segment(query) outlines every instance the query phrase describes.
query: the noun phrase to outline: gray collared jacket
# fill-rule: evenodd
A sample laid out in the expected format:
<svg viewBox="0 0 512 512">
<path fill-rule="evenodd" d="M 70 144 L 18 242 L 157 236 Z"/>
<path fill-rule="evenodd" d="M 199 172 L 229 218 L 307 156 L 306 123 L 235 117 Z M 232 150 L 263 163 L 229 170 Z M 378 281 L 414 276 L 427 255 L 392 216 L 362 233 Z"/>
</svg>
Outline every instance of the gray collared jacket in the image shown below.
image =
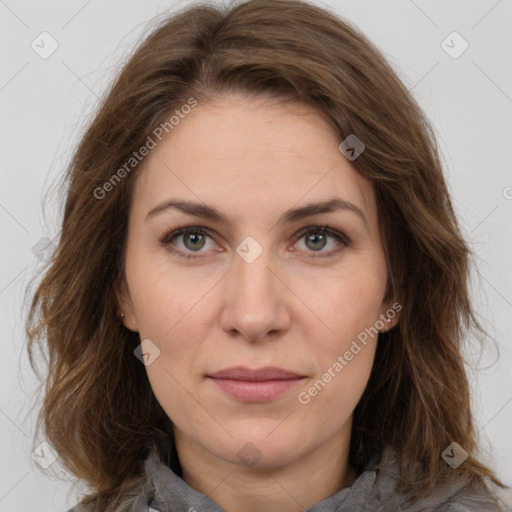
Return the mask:
<svg viewBox="0 0 512 512">
<path fill-rule="evenodd" d="M 412 505 L 408 505 L 404 496 L 396 493 L 395 486 L 398 476 L 398 467 L 394 459 L 392 448 L 386 448 L 380 460 L 374 457 L 352 485 L 309 507 L 303 512 L 485 512 L 498 512 L 506 509 L 500 507 L 492 494 L 486 488 L 470 489 L 462 484 L 436 490 L 435 493 Z M 210 498 L 194 489 L 162 462 L 154 447 L 144 464 L 144 473 L 139 484 L 126 494 L 126 499 L 116 512 L 228 512 Z M 93 505 L 79 504 L 67 512 L 95 512 Z"/>
</svg>

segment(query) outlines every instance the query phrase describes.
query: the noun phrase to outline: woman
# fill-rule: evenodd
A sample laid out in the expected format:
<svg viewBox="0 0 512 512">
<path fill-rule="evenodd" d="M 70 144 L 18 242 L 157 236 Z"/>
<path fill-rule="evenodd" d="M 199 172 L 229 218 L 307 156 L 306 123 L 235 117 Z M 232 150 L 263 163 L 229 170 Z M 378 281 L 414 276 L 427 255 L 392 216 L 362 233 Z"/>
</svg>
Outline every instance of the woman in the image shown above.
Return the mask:
<svg viewBox="0 0 512 512">
<path fill-rule="evenodd" d="M 468 329 L 479 330 L 468 294 L 468 246 L 460 235 L 430 127 L 415 101 L 376 48 L 353 27 L 326 10 L 297 0 L 252 0 L 226 8 L 198 4 L 163 20 L 127 62 L 81 141 L 70 165 L 61 240 L 33 300 L 27 331 L 31 344 L 44 333 L 50 357 L 46 396 L 41 414 L 46 436 L 67 468 L 92 491 L 73 511 L 222 511 L 501 510 L 489 486 L 502 483 L 479 461 L 468 386 L 460 350 Z"/>
</svg>

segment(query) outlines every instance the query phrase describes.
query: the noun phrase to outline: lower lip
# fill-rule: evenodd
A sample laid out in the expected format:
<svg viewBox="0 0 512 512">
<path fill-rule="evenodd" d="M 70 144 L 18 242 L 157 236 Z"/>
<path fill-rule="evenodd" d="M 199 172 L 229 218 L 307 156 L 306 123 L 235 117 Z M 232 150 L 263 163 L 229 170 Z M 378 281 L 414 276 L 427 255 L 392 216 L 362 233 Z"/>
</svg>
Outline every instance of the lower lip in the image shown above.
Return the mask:
<svg viewBox="0 0 512 512">
<path fill-rule="evenodd" d="M 232 379 L 210 378 L 224 392 L 242 401 L 253 402 L 261 402 L 270 400 L 289 390 L 304 379 L 301 377 L 290 379 L 273 380 L 261 381 L 245 381 Z"/>
</svg>

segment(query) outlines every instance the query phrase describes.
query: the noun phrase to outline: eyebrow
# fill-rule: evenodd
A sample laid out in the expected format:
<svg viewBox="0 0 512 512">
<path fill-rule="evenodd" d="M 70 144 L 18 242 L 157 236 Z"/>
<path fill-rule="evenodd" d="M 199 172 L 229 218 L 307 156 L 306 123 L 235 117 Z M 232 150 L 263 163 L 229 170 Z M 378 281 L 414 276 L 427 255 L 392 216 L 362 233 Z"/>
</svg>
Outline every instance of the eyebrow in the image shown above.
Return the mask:
<svg viewBox="0 0 512 512">
<path fill-rule="evenodd" d="M 338 211 L 345 211 L 352 212 L 360 218 L 367 229 L 370 230 L 368 222 L 364 214 L 360 208 L 354 204 L 340 198 L 333 198 L 322 202 L 311 203 L 302 207 L 293 208 L 283 213 L 276 224 L 293 223 L 310 216 Z M 220 212 L 214 208 L 207 205 L 184 200 L 169 199 L 163 202 L 148 212 L 146 217 L 146 221 L 171 208 L 177 209 L 187 214 L 218 222 L 229 228 L 232 228 L 232 222 Z"/>
</svg>

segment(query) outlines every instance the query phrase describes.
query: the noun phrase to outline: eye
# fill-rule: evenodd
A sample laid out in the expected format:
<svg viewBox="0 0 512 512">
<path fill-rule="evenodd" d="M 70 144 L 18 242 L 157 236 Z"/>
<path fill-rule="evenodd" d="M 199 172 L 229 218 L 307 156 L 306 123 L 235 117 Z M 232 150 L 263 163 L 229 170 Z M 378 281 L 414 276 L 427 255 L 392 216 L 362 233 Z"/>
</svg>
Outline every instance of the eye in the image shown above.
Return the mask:
<svg viewBox="0 0 512 512">
<path fill-rule="evenodd" d="M 350 240 L 342 233 L 325 225 L 323 226 L 310 226 L 300 231 L 297 235 L 299 242 L 303 240 L 307 252 L 320 253 L 322 255 L 311 254 L 312 257 L 328 257 L 333 256 L 345 247 L 350 246 Z M 328 238 L 334 239 L 337 243 L 334 244 L 334 249 L 326 251 L 322 250 L 328 245 Z"/>
<path fill-rule="evenodd" d="M 177 255 L 188 259 L 198 257 L 186 251 L 199 252 L 208 244 L 206 242 L 208 237 L 212 241 L 213 247 L 215 244 L 208 233 L 204 228 L 196 226 L 192 226 L 190 227 L 185 227 L 175 230 L 168 234 L 167 234 L 160 240 L 161 244 L 167 247 L 171 251 Z M 173 242 L 176 238 L 182 245 L 182 247 Z M 178 245 L 178 249 L 174 247 Z"/>
<path fill-rule="evenodd" d="M 161 245 L 181 257 L 188 259 L 201 257 L 200 254 L 195 255 L 194 253 L 208 252 L 203 248 L 208 249 L 208 239 L 210 242 L 210 248 L 213 249 L 216 245 L 209 233 L 205 228 L 198 226 L 189 226 L 180 228 L 164 235 L 160 240 Z M 350 245 L 350 240 L 342 233 L 325 225 L 323 226 L 309 226 L 299 231 L 295 236 L 299 242 L 303 240 L 306 248 L 305 252 L 313 253 L 309 257 L 328 257 L 333 256 L 346 247 Z M 329 238 L 334 239 L 337 243 L 334 244 L 334 249 L 326 251 L 322 250 L 328 245 Z M 318 255 L 314 253 L 322 253 Z"/>
</svg>

